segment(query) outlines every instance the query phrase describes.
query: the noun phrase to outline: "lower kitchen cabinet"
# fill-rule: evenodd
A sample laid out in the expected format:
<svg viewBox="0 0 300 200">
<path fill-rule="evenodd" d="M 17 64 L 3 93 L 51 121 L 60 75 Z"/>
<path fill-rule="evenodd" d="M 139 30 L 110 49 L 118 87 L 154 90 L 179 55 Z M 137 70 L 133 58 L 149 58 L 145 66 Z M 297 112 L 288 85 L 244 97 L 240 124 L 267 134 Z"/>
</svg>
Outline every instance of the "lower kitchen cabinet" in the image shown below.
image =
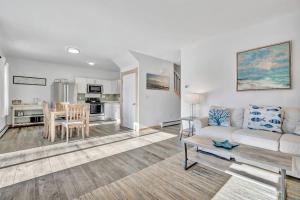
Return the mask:
<svg viewBox="0 0 300 200">
<path fill-rule="evenodd" d="M 105 118 L 107 119 L 111 119 L 111 104 L 109 103 L 104 103 L 104 110 Z"/>
<path fill-rule="evenodd" d="M 120 103 L 118 102 L 105 102 L 104 107 L 105 118 L 107 119 L 120 120 Z"/>
<path fill-rule="evenodd" d="M 111 106 L 111 113 L 112 119 L 119 120 L 120 120 L 120 103 L 112 103 Z"/>
</svg>

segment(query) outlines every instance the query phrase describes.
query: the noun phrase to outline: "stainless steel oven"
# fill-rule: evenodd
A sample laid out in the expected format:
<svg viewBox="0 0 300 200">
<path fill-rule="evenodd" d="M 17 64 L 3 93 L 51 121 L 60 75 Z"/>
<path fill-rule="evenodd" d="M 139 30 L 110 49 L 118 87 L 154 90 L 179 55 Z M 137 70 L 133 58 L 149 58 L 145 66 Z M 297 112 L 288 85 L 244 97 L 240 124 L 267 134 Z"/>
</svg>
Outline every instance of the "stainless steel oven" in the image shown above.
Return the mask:
<svg viewBox="0 0 300 200">
<path fill-rule="evenodd" d="M 103 92 L 103 85 L 99 85 L 89 84 L 87 86 L 87 93 L 94 94 L 102 94 Z"/>
<path fill-rule="evenodd" d="M 104 103 L 101 103 L 99 98 L 88 98 L 85 100 L 87 101 L 85 102 L 90 104 L 90 114 L 93 115 L 104 115 Z"/>
</svg>

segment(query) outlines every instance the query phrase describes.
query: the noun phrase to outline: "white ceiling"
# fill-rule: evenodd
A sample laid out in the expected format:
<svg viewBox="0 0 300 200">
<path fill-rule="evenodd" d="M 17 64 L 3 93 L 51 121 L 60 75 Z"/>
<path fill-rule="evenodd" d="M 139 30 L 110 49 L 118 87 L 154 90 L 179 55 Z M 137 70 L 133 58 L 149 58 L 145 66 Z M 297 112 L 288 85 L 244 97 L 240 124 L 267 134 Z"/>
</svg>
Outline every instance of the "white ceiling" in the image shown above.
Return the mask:
<svg viewBox="0 0 300 200">
<path fill-rule="evenodd" d="M 0 0 L 0 46 L 6 54 L 20 57 L 73 65 L 86 66 L 86 61 L 93 61 L 97 63 L 96 67 L 114 71 L 120 70 L 112 60 L 131 50 L 175 62 L 180 62 L 180 48 L 209 36 L 229 31 L 275 17 L 297 11 L 300 7 L 300 0 Z M 78 55 L 70 55 L 65 52 L 65 46 L 77 46 L 82 52 Z"/>
</svg>

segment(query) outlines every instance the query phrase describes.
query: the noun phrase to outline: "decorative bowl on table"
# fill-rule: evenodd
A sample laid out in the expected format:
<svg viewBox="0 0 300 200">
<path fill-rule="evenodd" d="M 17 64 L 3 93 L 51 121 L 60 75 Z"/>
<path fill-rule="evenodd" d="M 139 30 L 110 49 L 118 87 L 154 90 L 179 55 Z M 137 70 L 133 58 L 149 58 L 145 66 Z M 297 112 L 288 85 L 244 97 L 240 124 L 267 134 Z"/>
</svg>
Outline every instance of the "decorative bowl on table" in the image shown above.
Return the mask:
<svg viewBox="0 0 300 200">
<path fill-rule="evenodd" d="M 236 143 L 232 143 L 228 141 L 230 140 L 218 140 L 214 139 L 212 140 L 213 142 L 215 147 L 218 147 L 230 150 L 230 149 L 234 149 L 232 148 L 236 147 L 240 145 Z"/>
</svg>

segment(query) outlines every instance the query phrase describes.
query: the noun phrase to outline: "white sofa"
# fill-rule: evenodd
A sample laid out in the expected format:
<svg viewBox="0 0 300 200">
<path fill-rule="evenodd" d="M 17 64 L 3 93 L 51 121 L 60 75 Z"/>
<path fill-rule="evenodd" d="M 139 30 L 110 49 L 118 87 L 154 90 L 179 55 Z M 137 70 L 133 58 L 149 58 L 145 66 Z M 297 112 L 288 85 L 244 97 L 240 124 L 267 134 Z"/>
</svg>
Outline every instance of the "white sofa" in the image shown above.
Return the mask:
<svg viewBox="0 0 300 200">
<path fill-rule="evenodd" d="M 285 108 L 284 111 L 283 125 L 282 126 L 283 133 L 276 133 L 268 131 L 260 130 L 247 129 L 249 112 L 248 109 L 237 108 L 233 108 L 231 111 L 231 127 L 212 126 L 208 126 L 208 117 L 201 118 L 195 121 L 195 134 L 205 137 L 221 139 L 225 139 L 242 144 L 244 144 L 262 148 L 270 150 L 293 154 L 297 156 L 293 164 L 293 172 L 288 172 L 288 174 L 296 177 L 300 178 L 300 136 L 293 133 L 297 125 L 300 125 L 300 108 Z"/>
</svg>

